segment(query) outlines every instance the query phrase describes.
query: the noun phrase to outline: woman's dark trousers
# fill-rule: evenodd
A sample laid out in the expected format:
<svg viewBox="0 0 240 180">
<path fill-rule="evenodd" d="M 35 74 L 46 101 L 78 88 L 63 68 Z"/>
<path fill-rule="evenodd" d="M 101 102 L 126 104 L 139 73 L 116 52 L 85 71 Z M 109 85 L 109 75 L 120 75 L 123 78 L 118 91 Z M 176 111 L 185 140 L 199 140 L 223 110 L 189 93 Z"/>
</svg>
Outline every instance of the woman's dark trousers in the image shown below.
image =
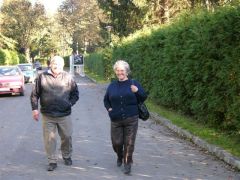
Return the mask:
<svg viewBox="0 0 240 180">
<path fill-rule="evenodd" d="M 128 164 L 133 162 L 132 158 L 134 150 L 135 142 L 138 126 L 138 116 L 132 116 L 134 117 L 130 117 L 124 120 L 117 121 L 111 122 L 111 136 L 112 144 L 113 148 L 116 153 L 118 157 L 118 159 L 123 159 L 125 164 Z"/>
</svg>

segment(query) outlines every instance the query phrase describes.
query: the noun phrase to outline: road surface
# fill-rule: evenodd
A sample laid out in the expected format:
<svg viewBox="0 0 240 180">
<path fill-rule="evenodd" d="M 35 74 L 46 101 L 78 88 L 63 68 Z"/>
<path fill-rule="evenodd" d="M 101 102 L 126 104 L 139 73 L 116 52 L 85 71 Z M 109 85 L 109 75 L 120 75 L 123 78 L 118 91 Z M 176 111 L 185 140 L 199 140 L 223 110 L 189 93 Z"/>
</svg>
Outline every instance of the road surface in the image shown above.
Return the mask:
<svg viewBox="0 0 240 180">
<path fill-rule="evenodd" d="M 0 96 L 0 180 L 46 180 L 50 179 L 65 180 L 125 180 L 123 179 L 136 180 L 141 179 L 146 180 L 150 179 L 155 180 L 240 180 L 239 173 L 234 171 L 228 166 L 221 161 L 195 147 L 192 144 L 181 139 L 164 127 L 160 125 L 156 125 L 150 120 L 146 122 L 140 121 L 133 160 L 134 159 L 131 176 L 123 175 L 122 168 L 116 167 L 116 157 L 112 150 L 110 138 L 110 121 L 103 105 L 103 97 L 105 90 L 104 85 L 96 85 L 86 78 L 77 77 L 76 80 L 78 84 L 80 95 L 80 99 L 73 108 L 72 116 L 74 128 L 73 139 L 73 165 L 70 167 L 64 165 L 59 148 L 59 140 L 58 143 L 58 151 L 59 155 L 58 166 L 56 170 L 52 172 L 46 172 L 47 162 L 43 146 L 42 129 L 42 121 L 36 122 L 31 118 L 31 110 L 29 97 L 31 90 L 31 84 L 27 84 L 25 96 Z"/>
</svg>

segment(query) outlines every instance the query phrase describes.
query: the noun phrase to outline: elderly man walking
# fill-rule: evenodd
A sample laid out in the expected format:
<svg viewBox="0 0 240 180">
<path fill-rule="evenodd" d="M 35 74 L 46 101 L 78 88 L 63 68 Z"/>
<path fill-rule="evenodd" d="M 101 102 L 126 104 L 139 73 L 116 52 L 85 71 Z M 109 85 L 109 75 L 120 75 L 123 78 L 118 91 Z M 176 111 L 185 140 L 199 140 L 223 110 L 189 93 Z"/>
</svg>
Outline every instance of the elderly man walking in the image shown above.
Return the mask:
<svg viewBox="0 0 240 180">
<path fill-rule="evenodd" d="M 77 86 L 71 75 L 64 71 L 63 70 L 64 65 L 64 61 L 62 57 L 58 56 L 54 56 L 50 62 L 50 69 L 42 73 L 36 78 L 31 95 L 30 100 L 31 98 L 32 113 L 33 119 L 37 121 L 39 120 L 38 100 L 40 100 L 41 109 L 40 110 L 42 115 L 43 133 L 45 149 L 47 155 L 48 161 L 48 166 L 47 171 L 53 171 L 57 166 L 57 161 L 56 148 L 57 144 L 56 135 L 57 130 L 61 140 L 61 149 L 62 155 L 65 165 L 72 165 L 72 161 L 71 157 L 72 153 L 72 123 L 70 113 L 71 115 L 71 107 L 77 102 L 79 98 L 79 94 Z"/>
</svg>

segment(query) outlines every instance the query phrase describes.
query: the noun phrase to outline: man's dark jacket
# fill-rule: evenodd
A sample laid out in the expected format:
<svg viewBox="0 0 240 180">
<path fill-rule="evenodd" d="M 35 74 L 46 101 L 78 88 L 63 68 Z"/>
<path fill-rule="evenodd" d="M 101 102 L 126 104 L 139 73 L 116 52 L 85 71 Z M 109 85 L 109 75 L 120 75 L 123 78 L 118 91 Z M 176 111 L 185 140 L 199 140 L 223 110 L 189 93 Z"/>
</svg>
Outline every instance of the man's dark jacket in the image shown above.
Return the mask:
<svg viewBox="0 0 240 180">
<path fill-rule="evenodd" d="M 61 117 L 66 116 L 71 114 L 71 106 L 72 106 L 76 103 L 79 98 L 79 94 L 77 85 L 76 84 L 71 75 L 66 72 L 61 72 L 56 78 L 52 75 L 50 70 L 49 70 L 42 73 L 36 78 L 31 95 L 31 102 L 32 110 L 37 110 L 38 108 L 38 99 L 40 99 L 41 111 L 43 114 L 48 116 L 55 117 Z"/>
</svg>

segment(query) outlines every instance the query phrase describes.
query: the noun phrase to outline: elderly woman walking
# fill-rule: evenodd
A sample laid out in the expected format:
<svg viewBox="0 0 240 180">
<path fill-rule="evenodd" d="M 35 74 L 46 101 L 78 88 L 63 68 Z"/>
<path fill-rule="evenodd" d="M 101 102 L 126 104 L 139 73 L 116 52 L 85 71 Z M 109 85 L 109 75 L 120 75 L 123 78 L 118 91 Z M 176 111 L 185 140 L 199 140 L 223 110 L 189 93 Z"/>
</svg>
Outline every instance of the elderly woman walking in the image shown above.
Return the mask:
<svg viewBox="0 0 240 180">
<path fill-rule="evenodd" d="M 113 149 L 117 155 L 117 166 L 121 166 L 124 161 L 124 173 L 128 175 L 131 171 L 131 165 L 133 162 L 133 155 L 135 143 L 136 136 L 138 127 L 138 109 L 137 105 L 139 101 L 143 102 L 146 100 L 147 96 L 145 92 L 140 83 L 135 80 L 129 79 L 128 76 L 130 72 L 130 68 L 128 63 L 122 60 L 118 60 L 114 65 L 113 68 L 118 80 L 111 83 L 108 87 L 106 93 L 104 97 L 104 105 L 108 112 L 109 116 L 111 120 L 111 137 Z"/>
</svg>

